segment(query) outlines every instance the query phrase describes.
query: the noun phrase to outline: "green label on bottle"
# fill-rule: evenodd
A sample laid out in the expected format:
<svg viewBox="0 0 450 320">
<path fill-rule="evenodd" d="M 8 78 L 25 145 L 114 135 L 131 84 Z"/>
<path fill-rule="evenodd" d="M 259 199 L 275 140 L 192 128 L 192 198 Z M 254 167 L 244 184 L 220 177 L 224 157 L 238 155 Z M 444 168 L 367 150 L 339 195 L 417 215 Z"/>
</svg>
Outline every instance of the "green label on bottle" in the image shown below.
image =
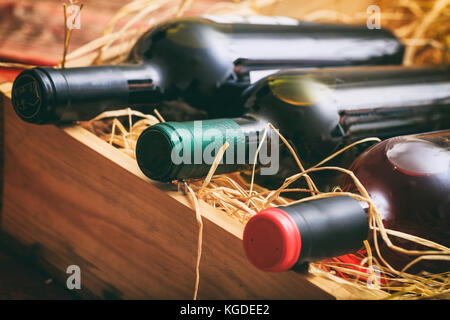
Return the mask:
<svg viewBox="0 0 450 320">
<path fill-rule="evenodd" d="M 170 153 L 170 171 L 168 180 L 174 180 L 182 178 L 198 178 L 206 176 L 219 151 L 227 141 L 229 145 L 220 163 L 217 173 L 230 172 L 239 170 L 240 166 L 248 162 L 247 157 L 247 149 L 245 136 L 240 127 L 236 122 L 230 119 L 220 119 L 218 120 L 195 121 L 189 122 L 168 122 L 159 124 L 152 127 L 152 130 L 156 130 L 165 135 L 170 143 L 166 146 L 172 150 L 154 150 L 158 153 Z"/>
</svg>

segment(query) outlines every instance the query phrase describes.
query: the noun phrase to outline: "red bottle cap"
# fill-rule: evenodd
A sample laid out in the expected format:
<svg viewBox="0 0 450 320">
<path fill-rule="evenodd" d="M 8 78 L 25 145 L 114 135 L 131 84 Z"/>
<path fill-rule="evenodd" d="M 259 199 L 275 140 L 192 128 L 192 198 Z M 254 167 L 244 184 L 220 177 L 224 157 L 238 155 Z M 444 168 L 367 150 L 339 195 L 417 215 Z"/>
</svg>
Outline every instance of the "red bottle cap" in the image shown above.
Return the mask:
<svg viewBox="0 0 450 320">
<path fill-rule="evenodd" d="M 293 267 L 299 258 L 301 247 L 301 240 L 300 233 L 294 220 L 285 212 L 278 208 L 268 208 L 253 216 L 248 222 L 245 227 L 243 237 L 243 244 L 248 260 L 255 266 L 264 271 L 279 272 L 286 271 Z"/>
</svg>

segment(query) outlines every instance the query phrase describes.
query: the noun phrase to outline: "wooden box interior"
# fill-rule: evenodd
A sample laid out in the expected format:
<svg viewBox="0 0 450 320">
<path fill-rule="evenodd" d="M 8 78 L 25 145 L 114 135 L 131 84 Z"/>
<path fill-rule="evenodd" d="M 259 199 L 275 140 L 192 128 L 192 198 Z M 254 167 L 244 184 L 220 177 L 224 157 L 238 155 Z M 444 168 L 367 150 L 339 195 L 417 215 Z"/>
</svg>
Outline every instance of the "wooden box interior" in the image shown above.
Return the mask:
<svg viewBox="0 0 450 320">
<path fill-rule="evenodd" d="M 9 99 L 3 97 L 3 147 L 4 151 L 2 208 L 0 225 L 4 239 L 22 250 L 59 281 L 65 283 L 68 276 L 66 272 L 68 265 L 80 266 L 82 289 L 77 291 L 82 297 L 93 298 L 151 299 L 192 299 L 194 291 L 198 228 L 195 213 L 187 196 L 170 185 L 157 183 L 144 176 L 133 159 L 79 126 L 59 127 L 51 125 L 41 126 L 25 123 L 16 116 Z M 269 273 L 259 271 L 247 261 L 242 246 L 243 225 L 202 201 L 201 205 L 204 227 L 198 299 L 358 299 L 370 297 L 366 291 L 360 292 L 326 278 L 293 272 Z"/>
</svg>

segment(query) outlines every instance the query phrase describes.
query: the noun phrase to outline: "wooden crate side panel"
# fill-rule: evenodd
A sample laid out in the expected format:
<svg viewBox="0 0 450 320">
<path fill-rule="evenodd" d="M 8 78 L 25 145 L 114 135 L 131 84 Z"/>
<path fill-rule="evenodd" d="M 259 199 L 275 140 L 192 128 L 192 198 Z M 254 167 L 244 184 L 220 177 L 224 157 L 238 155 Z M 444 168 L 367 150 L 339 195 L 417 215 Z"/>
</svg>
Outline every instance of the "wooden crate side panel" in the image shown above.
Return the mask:
<svg viewBox="0 0 450 320">
<path fill-rule="evenodd" d="M 198 228 L 194 212 L 185 205 L 169 196 L 154 185 L 111 161 L 99 153 L 76 140 L 61 129 L 54 126 L 37 126 L 24 123 L 15 115 L 8 100 L 4 107 L 5 117 L 5 148 L 2 227 L 5 232 L 26 246 L 32 248 L 39 258 L 58 270 L 57 278 L 65 282 L 67 265 L 79 265 L 82 273 L 82 287 L 86 288 L 86 296 L 127 298 L 192 299 L 194 289 Z M 270 299 L 331 298 L 333 297 L 309 282 L 304 276 L 294 273 L 271 274 L 258 271 L 247 262 L 239 238 L 207 219 L 204 219 L 203 253 L 200 269 L 200 283 L 199 298 L 232 299 L 250 299 L 263 298 Z"/>
</svg>

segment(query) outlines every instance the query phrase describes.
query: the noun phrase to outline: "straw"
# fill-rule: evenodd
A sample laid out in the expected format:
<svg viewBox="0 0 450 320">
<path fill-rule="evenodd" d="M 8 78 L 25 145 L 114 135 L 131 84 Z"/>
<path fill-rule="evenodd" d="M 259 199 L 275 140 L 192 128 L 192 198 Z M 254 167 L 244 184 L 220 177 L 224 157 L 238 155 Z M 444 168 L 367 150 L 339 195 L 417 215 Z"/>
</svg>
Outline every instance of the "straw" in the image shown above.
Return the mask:
<svg viewBox="0 0 450 320">
<path fill-rule="evenodd" d="M 307 201 L 338 196 L 348 196 L 360 201 L 366 201 L 369 205 L 369 223 L 373 236 L 374 247 L 378 260 L 366 242 L 365 244 L 367 253 L 359 266 L 339 264 L 328 260 L 311 264 L 310 273 L 323 276 L 318 270 L 334 271 L 352 276 L 354 280 L 341 279 L 359 290 L 366 290 L 368 278 L 377 284 L 371 290 L 379 290 L 386 293 L 394 292 L 393 299 L 404 298 L 410 299 L 421 297 L 446 297 L 449 286 L 449 274 L 435 275 L 420 275 L 408 274 L 407 270 L 413 265 L 422 260 L 450 260 L 450 249 L 440 244 L 416 236 L 385 228 L 380 214 L 374 205 L 366 189 L 352 172 L 346 169 L 338 167 L 322 166 L 327 161 L 361 143 L 380 140 L 376 138 L 369 138 L 358 141 L 339 150 L 314 166 L 308 169 L 303 168 L 301 172 L 286 179 L 285 183 L 278 190 L 267 190 L 254 184 L 248 190 L 236 177 L 224 175 L 214 176 L 214 172 L 223 155 L 227 145 L 222 146 L 215 159 L 206 178 L 183 182 L 189 190 L 189 196 L 192 202 L 195 196 L 196 201 L 203 200 L 244 224 L 255 214 L 264 208 L 281 205 L 291 205 Z M 310 173 L 325 170 L 338 171 L 351 176 L 359 194 L 341 191 L 338 187 L 334 192 L 324 193 L 317 190 L 312 193 L 313 189 L 289 189 L 290 185 L 296 181 L 305 177 Z M 417 257 L 401 270 L 396 270 L 385 261 L 379 251 L 378 236 L 390 248 L 399 252 Z M 425 250 L 408 250 L 392 244 L 391 237 L 400 238 L 429 247 Z M 311 193 L 313 195 L 295 201 L 281 197 L 282 193 L 292 191 Z M 111 136 L 137 140 L 137 136 L 127 136 L 126 128 L 113 121 L 119 129 L 119 133 L 114 132 Z M 279 132 L 275 131 L 286 144 L 301 165 L 300 159 Z M 121 145 L 122 150 L 128 150 L 127 154 L 133 153 L 131 145 L 136 145 L 131 143 L 127 146 Z M 201 248 L 199 247 L 196 270 L 198 277 Z M 194 205 L 197 218 L 201 215 L 199 207 Z M 196 278 L 196 290 L 193 297 L 197 296 L 199 279 Z M 380 273 L 379 279 L 374 271 L 374 264 Z M 130 111 L 122 111 L 122 117 L 128 115 Z M 140 120 L 130 126 L 134 130 Z M 390 297 L 379 293 L 377 297 Z M 387 283 L 379 283 L 381 278 Z M 91 122 L 102 122 L 98 119 Z M 366 273 L 357 270 L 368 270 Z M 396 285 L 392 286 L 393 281 Z"/>
<path fill-rule="evenodd" d="M 441 299 L 450 297 L 450 272 L 439 274 L 409 274 L 408 270 L 415 264 L 424 260 L 449 261 L 450 253 L 449 248 L 434 242 L 384 227 L 382 218 L 365 188 L 352 172 L 343 168 L 322 166 L 328 161 L 358 144 L 370 141 L 375 142 L 380 140 L 375 137 L 356 142 L 327 157 L 313 167 L 305 169 L 300 160 L 302 155 L 297 155 L 287 141 L 272 125 L 266 129 L 265 137 L 269 128 L 277 133 L 294 158 L 299 168 L 299 173 L 289 177 L 277 190 L 269 190 L 254 183 L 255 167 L 252 171 L 250 186 L 237 174 L 214 176 L 216 165 L 212 166 L 206 178 L 182 182 L 194 207 L 199 228 L 195 271 L 194 300 L 198 297 L 203 226 L 198 202 L 202 200 L 243 224 L 263 208 L 293 204 L 316 199 L 339 196 L 349 196 L 369 204 L 369 224 L 372 235 L 372 248 L 366 241 L 364 253 L 355 254 L 360 260 L 359 265 L 341 262 L 334 258 L 310 264 L 308 271 L 312 275 L 329 278 L 350 290 L 370 292 L 377 299 Z M 196 4 L 193 0 L 135 0 L 122 7 L 105 27 L 102 36 L 69 53 L 70 30 L 66 30 L 63 57 L 60 63 L 61 67 L 123 62 L 132 47 L 145 30 L 169 18 L 181 16 Z M 428 1 L 422 0 L 409 0 L 391 1 L 383 0 L 377 2 L 381 9 L 382 27 L 392 29 L 406 46 L 405 64 L 448 63 L 450 42 L 448 17 L 450 13 L 449 0 Z M 128 109 L 104 112 L 91 121 L 78 123 L 131 157 L 135 157 L 134 149 L 140 133 L 148 127 L 164 120 L 157 110 L 151 115 Z M 267 13 L 283 0 L 248 1 L 222 1 L 210 7 L 205 13 L 256 15 L 263 10 Z M 325 193 L 318 190 L 309 174 L 321 170 L 337 171 L 349 176 L 358 190 L 358 194 L 343 192 L 337 185 L 333 192 Z M 367 15 L 364 11 L 352 14 L 330 10 L 319 10 L 297 18 L 310 21 L 365 23 Z M 413 256 L 413 260 L 400 270 L 393 268 L 380 253 L 379 244 L 380 240 L 393 250 Z M 423 250 L 408 250 L 392 243 L 391 237 L 401 238 L 428 248 Z M 281 195 L 293 192 L 302 192 L 311 196 L 294 201 Z M 308 189 L 290 188 L 291 184 L 300 179 L 306 179 Z M 1 62 L 0 66 L 25 69 L 33 66 Z M 0 90 L 10 97 L 11 83 L 0 84 Z M 215 164 L 223 155 L 225 144 L 216 158 Z M 119 21 L 125 21 L 124 26 L 116 30 Z M 369 289 L 367 285 L 368 280 L 375 285 Z M 148 21 L 147 27 L 136 24 Z"/>
</svg>

